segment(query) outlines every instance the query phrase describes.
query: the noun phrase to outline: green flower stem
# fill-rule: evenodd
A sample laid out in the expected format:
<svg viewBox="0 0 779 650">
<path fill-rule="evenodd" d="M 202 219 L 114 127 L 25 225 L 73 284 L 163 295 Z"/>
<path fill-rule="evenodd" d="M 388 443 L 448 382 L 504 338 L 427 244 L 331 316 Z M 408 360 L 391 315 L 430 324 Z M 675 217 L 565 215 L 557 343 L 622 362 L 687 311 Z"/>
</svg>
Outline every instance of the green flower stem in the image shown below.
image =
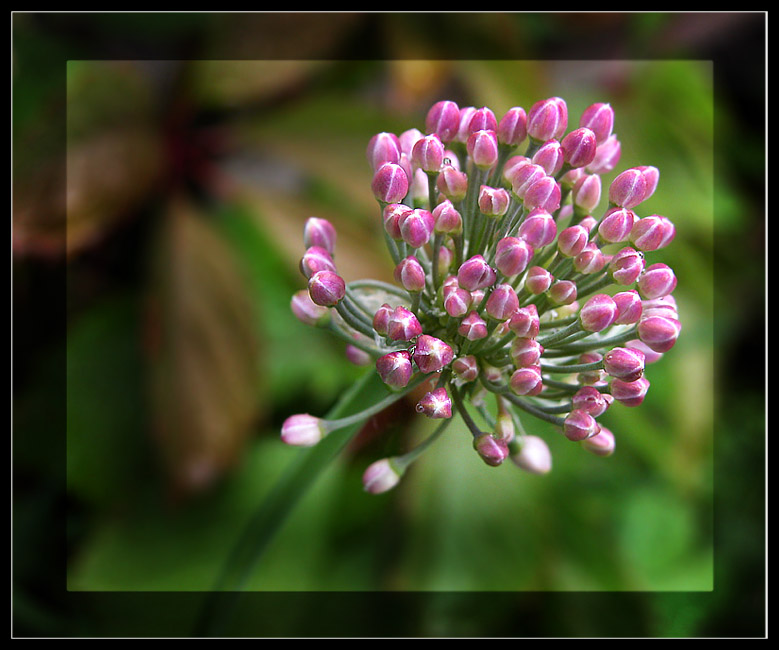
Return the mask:
<svg viewBox="0 0 779 650">
<path fill-rule="evenodd" d="M 347 343 L 352 345 L 364 351 L 370 355 L 377 358 L 385 353 L 385 351 L 373 346 L 358 338 L 356 338 L 341 329 L 331 320 L 324 329 L 332 333 Z"/>
<path fill-rule="evenodd" d="M 408 292 L 394 285 L 377 280 L 365 279 L 363 280 L 358 280 L 348 283 L 347 288 L 352 289 L 367 288 L 381 290 L 407 300 L 409 296 Z"/>
<path fill-rule="evenodd" d="M 436 233 L 434 237 L 432 256 L 432 263 L 433 289 L 435 294 L 440 284 L 439 271 L 439 251 L 441 247 L 443 238 L 442 234 Z"/>
<path fill-rule="evenodd" d="M 372 338 L 373 334 L 372 324 L 368 324 L 361 316 L 355 314 L 354 309 L 349 307 L 347 299 L 342 299 L 335 307 L 339 314 L 348 325 L 357 331 Z"/>
<path fill-rule="evenodd" d="M 458 411 L 466 425 L 475 438 L 483 433 L 469 414 L 466 409 L 461 395 L 459 389 L 453 387 L 452 392 L 452 398 Z"/>
<path fill-rule="evenodd" d="M 538 342 L 545 348 L 549 347 L 553 344 L 563 340 L 572 335 L 581 331 L 581 324 L 579 318 L 574 322 L 558 331 L 546 337 L 538 339 Z"/>
<path fill-rule="evenodd" d="M 451 423 L 454 418 L 449 418 L 442 421 L 432 434 L 426 438 L 423 442 L 418 445 L 405 454 L 393 457 L 393 462 L 397 463 L 398 468 L 403 471 L 412 463 L 437 440 L 443 432 Z"/>
<path fill-rule="evenodd" d="M 613 278 L 605 271 L 601 276 L 594 278 L 587 283 L 583 284 L 577 286 L 577 300 L 607 286 L 613 284 Z"/>
<path fill-rule="evenodd" d="M 479 215 L 478 206 L 478 197 L 481 184 L 483 184 L 487 171 L 475 167 L 472 172 L 472 178 L 469 178 L 464 206 L 465 210 L 462 216 L 464 224 L 464 231 L 467 232 L 467 241 L 468 247 L 466 255 L 470 259 L 475 253 L 473 249 L 475 236 L 477 231 L 478 221 L 477 216 Z"/>
<path fill-rule="evenodd" d="M 513 393 L 504 385 L 499 386 L 490 383 L 482 379 L 481 382 L 489 391 L 503 395 L 509 401 L 529 413 L 547 422 L 560 426 L 564 423 L 564 419 L 553 415 L 546 412 L 531 403 L 526 399 L 521 398 Z"/>
<path fill-rule="evenodd" d="M 569 325 L 577 320 L 578 320 L 578 315 L 574 314 L 574 315 L 559 319 L 550 321 L 545 321 L 540 323 L 540 329 L 547 329 L 560 327 Z"/>
<path fill-rule="evenodd" d="M 583 372 L 588 372 L 594 370 L 599 370 L 603 368 L 603 361 L 599 359 L 599 361 L 581 364 L 575 364 L 560 366 L 549 364 L 540 364 L 542 371 L 547 373 L 568 374 Z"/>
<path fill-rule="evenodd" d="M 560 346 L 560 353 L 574 354 L 601 349 L 605 347 L 610 347 L 624 343 L 636 338 L 637 334 L 635 325 L 625 332 L 614 336 L 596 341 L 587 342 L 586 344 Z"/>
</svg>

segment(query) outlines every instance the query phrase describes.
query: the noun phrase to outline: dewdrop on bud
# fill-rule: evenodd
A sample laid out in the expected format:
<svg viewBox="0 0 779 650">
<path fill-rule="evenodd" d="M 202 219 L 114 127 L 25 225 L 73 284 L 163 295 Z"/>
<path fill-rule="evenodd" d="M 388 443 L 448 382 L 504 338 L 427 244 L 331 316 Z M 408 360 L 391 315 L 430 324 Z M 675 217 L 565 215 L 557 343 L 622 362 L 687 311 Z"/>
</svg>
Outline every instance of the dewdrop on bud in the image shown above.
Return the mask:
<svg viewBox="0 0 779 650">
<path fill-rule="evenodd" d="M 417 412 L 426 416 L 432 419 L 444 419 L 452 417 L 452 404 L 451 399 L 443 386 L 427 393 L 420 399 L 415 408 Z"/>
</svg>

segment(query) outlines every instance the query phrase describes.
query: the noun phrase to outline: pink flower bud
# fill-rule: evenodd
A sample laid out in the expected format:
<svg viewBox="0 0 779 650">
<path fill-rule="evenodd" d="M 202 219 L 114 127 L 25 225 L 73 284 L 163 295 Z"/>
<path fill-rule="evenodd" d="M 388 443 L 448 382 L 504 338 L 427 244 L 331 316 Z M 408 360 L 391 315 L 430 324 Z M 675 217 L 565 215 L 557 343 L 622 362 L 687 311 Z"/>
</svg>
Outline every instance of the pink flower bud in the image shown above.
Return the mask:
<svg viewBox="0 0 779 650">
<path fill-rule="evenodd" d="M 399 242 L 403 240 L 400 228 L 400 221 L 414 210 L 410 207 L 399 203 L 392 203 L 384 207 L 382 213 L 384 228 L 388 235 L 394 240 Z"/>
<path fill-rule="evenodd" d="M 324 270 L 316 272 L 309 280 L 308 289 L 311 300 L 317 305 L 330 307 L 335 305 L 342 300 L 345 294 L 345 282 L 340 276 L 333 272 Z"/>
<path fill-rule="evenodd" d="M 372 360 L 372 356 L 363 350 L 351 344 L 347 344 L 345 347 L 345 356 L 351 363 L 357 366 L 365 366 L 371 363 Z"/>
<path fill-rule="evenodd" d="M 594 332 L 599 332 L 612 325 L 617 316 L 618 311 L 617 306 L 612 297 L 606 294 L 596 294 L 591 297 L 580 310 L 579 315 L 582 328 L 587 331 Z"/>
<path fill-rule="evenodd" d="M 533 303 L 525 307 L 519 308 L 510 319 L 509 328 L 517 337 L 524 338 L 534 338 L 538 336 L 540 329 L 540 319 L 538 313 L 537 308 Z"/>
<path fill-rule="evenodd" d="M 433 233 L 435 225 L 435 220 L 431 213 L 427 210 L 418 208 L 402 215 L 398 222 L 403 241 L 413 248 L 419 248 L 427 243 L 430 239 Z"/>
<path fill-rule="evenodd" d="M 425 289 L 426 283 L 426 277 L 424 269 L 416 257 L 409 256 L 401 260 L 394 270 L 394 279 L 405 289 L 410 292 L 419 292 Z"/>
<path fill-rule="evenodd" d="M 521 438 L 521 446 L 519 452 L 511 456 L 512 461 L 520 468 L 532 474 L 543 475 L 551 471 L 552 465 L 552 457 L 548 446 L 542 438 L 532 435 L 527 435 Z"/>
<path fill-rule="evenodd" d="M 451 201 L 456 202 L 462 201 L 466 197 L 468 180 L 467 175 L 463 172 L 450 165 L 444 165 L 436 180 L 436 186 L 440 193 Z"/>
<path fill-rule="evenodd" d="M 657 315 L 679 320 L 678 309 L 675 299 L 671 293 L 660 298 L 642 300 L 644 313 L 644 317 L 648 317 Z"/>
<path fill-rule="evenodd" d="M 681 324 L 679 320 L 662 316 L 649 316 L 640 320 L 637 327 L 637 332 L 640 340 L 655 352 L 664 353 L 671 349 L 675 344 L 681 331 Z"/>
<path fill-rule="evenodd" d="M 613 324 L 633 324 L 638 322 L 642 314 L 643 308 L 641 299 L 637 291 L 632 290 L 617 293 L 612 296 L 617 306 L 618 314 Z"/>
<path fill-rule="evenodd" d="M 631 284 L 637 280 L 644 270 L 644 258 L 641 253 L 629 247 L 625 247 L 619 251 L 614 255 L 609 263 L 609 269 L 615 282 L 620 285 L 626 286 Z"/>
<path fill-rule="evenodd" d="M 495 264 L 500 273 L 507 277 L 512 277 L 517 275 L 525 270 L 534 253 L 533 247 L 524 240 L 517 237 L 506 237 L 498 241 L 496 247 L 495 260 Z"/>
<path fill-rule="evenodd" d="M 545 171 L 547 175 L 554 176 L 561 170 L 565 160 L 565 155 L 561 143 L 553 139 L 544 143 L 535 153 L 532 158 L 532 162 L 542 167 Z"/>
<path fill-rule="evenodd" d="M 645 356 L 640 350 L 626 347 L 617 347 L 607 351 L 603 358 L 603 363 L 605 372 L 612 377 L 628 382 L 635 381 L 643 375 L 645 364 Z"/>
<path fill-rule="evenodd" d="M 482 184 L 479 191 L 478 203 L 481 213 L 489 217 L 495 217 L 504 215 L 507 212 L 510 201 L 509 193 L 505 189 L 499 188 L 493 188 Z"/>
<path fill-rule="evenodd" d="M 479 375 L 479 369 L 477 360 L 474 355 L 469 355 L 455 359 L 452 363 L 452 371 L 455 376 L 462 381 L 467 383 L 476 380 Z"/>
<path fill-rule="evenodd" d="M 453 101 L 444 100 L 435 103 L 429 110 L 426 116 L 425 125 L 428 134 L 435 133 L 443 143 L 448 143 L 453 141 L 458 132 L 460 124 L 460 110 L 457 104 Z"/>
<path fill-rule="evenodd" d="M 527 190 L 523 198 L 525 208 L 529 210 L 540 209 L 550 213 L 556 212 L 560 208 L 561 198 L 561 188 L 555 179 L 549 175 L 534 182 Z"/>
<path fill-rule="evenodd" d="M 551 214 L 543 210 L 537 210 L 528 215 L 521 224 L 517 232 L 518 236 L 530 245 L 533 249 L 537 249 L 547 245 L 553 242 L 557 234 L 557 226 L 555 221 Z"/>
<path fill-rule="evenodd" d="M 326 270 L 335 273 L 336 267 L 330 254 L 327 250 L 319 246 L 311 246 L 306 251 L 302 257 L 299 266 L 302 274 L 308 279 L 317 272 Z"/>
<path fill-rule="evenodd" d="M 527 118 L 525 110 L 521 107 L 511 107 L 501 119 L 497 127 L 496 131 L 499 142 L 503 144 L 515 146 L 524 141 L 527 136 Z"/>
<path fill-rule="evenodd" d="M 645 362 L 647 365 L 658 361 L 663 357 L 662 353 L 655 352 L 644 343 L 638 339 L 632 339 L 626 343 L 626 346 L 638 349 L 644 353 L 645 357 Z"/>
<path fill-rule="evenodd" d="M 579 272 L 585 274 L 590 274 L 599 272 L 604 268 L 607 262 L 606 257 L 596 244 L 589 242 L 583 249 L 574 259 L 574 268 Z"/>
<path fill-rule="evenodd" d="M 509 455 L 508 445 L 506 441 L 496 437 L 493 434 L 485 433 L 475 437 L 473 442 L 474 448 L 485 463 L 490 466 L 498 466 L 503 463 Z"/>
<path fill-rule="evenodd" d="M 314 246 L 324 248 L 331 256 L 334 255 L 336 240 L 336 231 L 333 225 L 327 220 L 315 217 L 310 217 L 306 222 L 304 226 L 304 244 L 307 248 Z"/>
<path fill-rule="evenodd" d="M 424 135 L 418 128 L 410 128 L 399 135 L 399 140 L 401 152 L 410 158 L 414 144 L 420 139 L 424 137 Z"/>
<path fill-rule="evenodd" d="M 385 303 L 375 312 L 372 323 L 374 330 L 382 336 L 387 336 L 388 332 L 389 321 L 394 310 L 389 304 Z"/>
<path fill-rule="evenodd" d="M 483 170 L 489 169 L 494 166 L 498 158 L 498 146 L 497 137 L 494 131 L 488 130 L 481 130 L 472 133 L 468 138 L 466 145 L 467 151 L 474 165 Z"/>
<path fill-rule="evenodd" d="M 672 269 L 664 263 L 655 263 L 646 268 L 641 276 L 638 280 L 638 290 L 644 299 L 654 299 L 661 298 L 670 294 L 674 291 L 677 283 L 676 277 Z"/>
<path fill-rule="evenodd" d="M 544 387 L 541 372 L 539 366 L 528 366 L 519 368 L 513 373 L 509 381 L 509 388 L 516 394 L 522 396 L 535 396 L 541 393 Z"/>
<path fill-rule="evenodd" d="M 411 160 L 414 165 L 425 172 L 430 173 L 435 173 L 439 172 L 443 164 L 444 152 L 444 145 L 436 134 L 430 134 L 418 140 L 414 145 L 411 154 Z"/>
<path fill-rule="evenodd" d="M 386 492 L 395 487 L 400 481 L 402 474 L 390 460 L 386 458 L 374 462 L 366 469 L 362 477 L 363 486 L 365 491 L 371 494 L 378 494 Z"/>
<path fill-rule="evenodd" d="M 634 224 L 629 235 L 630 242 L 638 249 L 644 251 L 654 251 L 664 246 L 669 243 L 675 233 L 673 224 L 667 218 L 656 215 L 651 215 L 637 220 Z"/>
<path fill-rule="evenodd" d="M 543 353 L 544 349 L 534 338 L 515 338 L 512 342 L 510 348 L 510 355 L 514 364 L 517 368 L 537 366 Z"/>
<path fill-rule="evenodd" d="M 631 168 L 620 173 L 612 182 L 609 189 L 609 201 L 615 205 L 623 208 L 632 209 L 641 203 L 644 199 L 647 187 L 646 180 L 642 172 L 636 168 Z"/>
<path fill-rule="evenodd" d="M 413 355 L 413 359 L 420 371 L 427 374 L 439 371 L 449 364 L 453 359 L 453 350 L 447 343 L 435 337 L 428 335 L 421 335 L 417 340 Z"/>
<path fill-rule="evenodd" d="M 575 257 L 581 253 L 589 240 L 589 232 L 582 224 L 577 224 L 564 229 L 558 236 L 558 249 L 563 256 L 568 257 Z"/>
<path fill-rule="evenodd" d="M 572 168 L 582 168 L 588 165 L 594 160 L 597 146 L 596 137 L 595 133 L 587 127 L 581 127 L 570 132 L 562 139 L 561 144 L 564 154 L 565 160 Z"/>
<path fill-rule="evenodd" d="M 400 161 L 401 147 L 401 143 L 398 137 L 394 133 L 380 132 L 370 138 L 366 153 L 368 161 L 374 171 L 378 170 L 381 165 L 388 162 L 396 164 Z"/>
<path fill-rule="evenodd" d="M 594 436 L 600 432 L 600 426 L 592 415 L 580 409 L 574 409 L 566 416 L 563 426 L 563 433 L 569 440 L 576 441 L 581 441 Z"/>
<path fill-rule="evenodd" d="M 400 350 L 386 354 L 378 358 L 376 362 L 377 372 L 384 383 L 391 387 L 398 388 L 405 387 L 409 382 L 413 373 L 413 368 L 409 352 L 405 350 Z"/>
<path fill-rule="evenodd" d="M 566 280 L 562 280 L 553 283 L 548 290 L 550 298 L 555 304 L 562 305 L 569 305 L 576 301 L 577 295 L 577 285 L 572 281 Z"/>
<path fill-rule="evenodd" d="M 469 291 L 473 291 L 486 288 L 493 285 L 496 279 L 496 273 L 481 255 L 476 255 L 463 262 L 458 271 L 457 277 L 459 286 Z"/>
<path fill-rule="evenodd" d="M 477 109 L 473 106 L 468 106 L 460 109 L 459 120 L 459 124 L 455 141 L 462 143 L 466 142 L 471 133 L 469 128 L 470 124 L 470 121 Z"/>
<path fill-rule="evenodd" d="M 546 171 L 541 166 L 531 162 L 527 162 L 523 164 L 517 164 L 512 168 L 507 180 L 512 184 L 512 191 L 518 198 L 523 199 L 528 189 L 534 184 L 547 176 Z"/>
<path fill-rule="evenodd" d="M 611 135 L 614 123 L 614 111 L 608 103 L 595 103 L 586 108 L 580 119 L 579 126 L 589 128 L 595 134 L 597 143 L 601 144 Z"/>
<path fill-rule="evenodd" d="M 598 233 L 603 240 L 610 243 L 617 243 L 627 241 L 631 230 L 638 218 L 632 210 L 625 208 L 613 208 L 607 212 L 603 219 L 598 226 Z"/>
<path fill-rule="evenodd" d="M 572 191 L 572 197 L 575 205 L 583 210 L 587 212 L 591 212 L 596 208 L 600 201 L 602 189 L 601 177 L 596 174 L 586 174 L 581 176 L 575 181 Z"/>
<path fill-rule="evenodd" d="M 519 307 L 519 303 L 516 293 L 511 285 L 507 284 L 499 284 L 495 286 L 486 302 L 485 309 L 486 313 L 491 317 L 497 320 L 502 321 L 509 319 L 515 313 Z"/>
<path fill-rule="evenodd" d="M 452 404 L 451 399 L 443 386 L 425 394 L 419 401 L 416 406 L 416 411 L 433 419 L 446 419 L 452 417 Z"/>
<path fill-rule="evenodd" d="M 330 318 L 330 310 L 326 307 L 318 305 L 312 301 L 308 291 L 306 290 L 300 290 L 294 294 L 291 300 L 291 309 L 294 315 L 303 323 L 307 325 L 316 326 L 322 325 L 328 322 Z"/>
<path fill-rule="evenodd" d="M 615 449 L 615 439 L 613 433 L 602 425 L 600 432 L 594 436 L 586 439 L 581 442 L 582 447 L 596 455 L 606 457 L 612 455 Z"/>
<path fill-rule="evenodd" d="M 400 165 L 392 163 L 383 163 L 374 174 L 371 186 L 374 196 L 379 201 L 385 203 L 398 203 L 402 201 L 408 193 L 409 187 L 409 179 L 406 172 Z"/>
<path fill-rule="evenodd" d="M 615 168 L 619 161 L 621 156 L 621 144 L 614 133 L 603 142 L 598 145 L 594 159 L 586 168 L 588 172 L 595 174 L 606 174 L 610 172 Z"/>
<path fill-rule="evenodd" d="M 533 266 L 528 269 L 525 281 L 525 288 L 533 294 L 536 295 L 543 293 L 549 289 L 554 279 L 551 273 L 545 268 L 538 266 Z"/>
<path fill-rule="evenodd" d="M 577 374 L 577 378 L 579 383 L 591 385 L 600 385 L 604 384 L 605 372 L 601 369 L 582 372 Z M 584 364 L 591 364 L 602 360 L 602 354 L 595 352 L 587 352 L 579 356 L 579 363 Z"/>
<path fill-rule="evenodd" d="M 560 138 L 567 128 L 568 115 L 566 102 L 558 97 L 554 97 L 538 101 L 532 106 L 527 115 L 527 134 L 535 140 L 544 142 L 553 138 Z"/>
<path fill-rule="evenodd" d="M 648 200 L 654 193 L 657 187 L 659 180 L 659 170 L 653 166 L 639 166 L 638 168 L 641 172 L 646 182 L 646 188 L 643 200 Z"/>
<path fill-rule="evenodd" d="M 630 382 L 623 381 L 619 379 L 613 379 L 611 383 L 611 394 L 616 401 L 625 406 L 632 407 L 639 406 L 644 400 L 650 386 L 649 382 L 644 376 L 634 381 Z"/>
<path fill-rule="evenodd" d="M 433 209 L 432 214 L 434 221 L 434 232 L 438 234 L 458 234 L 462 232 L 462 218 L 460 213 L 455 208 L 450 200 L 444 200 Z"/>
<path fill-rule="evenodd" d="M 415 314 L 403 306 L 398 306 L 393 311 L 388 320 L 387 327 L 387 334 L 390 339 L 397 341 L 411 341 L 422 333 L 422 328 Z"/>
<path fill-rule="evenodd" d="M 457 287 L 453 287 L 448 289 L 444 289 L 444 300 L 443 302 L 444 308 L 448 315 L 454 318 L 459 318 L 468 313 L 472 303 L 471 294 L 467 290 Z"/>
<path fill-rule="evenodd" d="M 463 319 L 458 327 L 458 334 L 470 341 L 478 340 L 484 338 L 488 335 L 488 329 L 485 321 L 479 315 L 476 311 L 472 311 Z"/>
<path fill-rule="evenodd" d="M 573 395 L 572 400 L 573 409 L 583 411 L 597 418 L 605 412 L 613 401 L 612 396 L 606 393 L 602 393 L 593 386 L 583 386 Z"/>
<path fill-rule="evenodd" d="M 326 435 L 326 431 L 320 419 L 308 414 L 297 414 L 291 416 L 286 419 L 282 426 L 281 433 L 281 438 L 284 443 L 293 446 L 309 447 L 315 445 Z"/>
<path fill-rule="evenodd" d="M 483 108 L 476 109 L 470 114 L 470 118 L 468 121 L 468 129 L 469 135 L 480 130 L 485 130 L 496 131 L 497 129 L 498 123 L 493 111 L 487 107 L 481 107 Z"/>
</svg>

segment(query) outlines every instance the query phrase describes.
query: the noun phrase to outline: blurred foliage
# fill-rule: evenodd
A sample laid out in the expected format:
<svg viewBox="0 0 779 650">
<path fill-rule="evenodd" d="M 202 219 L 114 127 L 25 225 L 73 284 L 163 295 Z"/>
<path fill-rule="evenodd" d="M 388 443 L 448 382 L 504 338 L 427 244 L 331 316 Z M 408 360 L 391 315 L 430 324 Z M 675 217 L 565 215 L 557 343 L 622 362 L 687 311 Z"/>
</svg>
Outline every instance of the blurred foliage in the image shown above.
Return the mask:
<svg viewBox="0 0 779 650">
<path fill-rule="evenodd" d="M 406 403 L 373 420 L 294 508 L 246 579 L 252 594 L 235 601 L 227 634 L 254 636 L 753 636 L 762 634 L 764 585 L 762 350 L 757 350 L 763 283 L 762 137 L 746 109 L 761 98 L 762 75 L 726 57 L 753 38 L 753 16 L 737 14 L 731 21 L 685 14 L 257 14 L 15 14 L 13 34 L 14 544 L 14 612 L 16 635 L 189 635 L 195 628 L 205 599 L 248 521 L 299 452 L 279 444 L 278 429 L 285 417 L 296 412 L 326 413 L 363 372 L 344 359 L 342 343 L 300 324 L 289 311 L 290 295 L 304 285 L 297 269 L 303 223 L 312 214 L 329 219 L 338 229 L 337 262 L 345 277 L 392 280 L 364 151 L 371 134 L 423 126 L 426 109 L 440 97 L 503 111 L 552 95 L 563 96 L 573 116 L 595 101 L 609 101 L 615 109 L 624 167 L 649 163 L 661 169 L 661 183 L 644 208 L 671 217 L 678 233 L 673 245 L 652 257 L 675 268 L 683 330 L 677 346 L 647 372 L 653 387 L 640 410 L 612 408 L 603 420 L 617 435 L 617 454 L 608 460 L 592 456 L 540 426 L 553 451 L 554 471 L 544 478 L 520 473 L 512 465 L 489 469 L 470 449 L 467 432 L 455 424 L 388 495 L 363 494 L 359 478 L 367 463 L 426 434 Z M 756 370 L 734 383 L 731 361 L 747 357 Z M 731 65 L 738 73 L 739 98 L 723 94 Z"/>
</svg>

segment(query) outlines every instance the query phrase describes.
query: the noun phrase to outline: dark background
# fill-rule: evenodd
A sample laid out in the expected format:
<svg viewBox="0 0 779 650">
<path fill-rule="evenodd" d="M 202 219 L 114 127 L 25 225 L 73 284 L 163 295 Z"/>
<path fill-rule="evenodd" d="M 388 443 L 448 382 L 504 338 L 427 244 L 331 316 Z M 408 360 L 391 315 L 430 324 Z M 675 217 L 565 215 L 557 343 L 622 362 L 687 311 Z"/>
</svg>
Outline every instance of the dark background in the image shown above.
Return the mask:
<svg viewBox="0 0 779 650">
<path fill-rule="evenodd" d="M 626 164 L 657 164 L 665 175 L 654 204 L 674 219 L 680 234 L 667 256 L 683 279 L 677 295 L 689 314 L 678 348 L 657 366 L 654 396 L 620 449 L 624 460 L 593 477 L 588 466 L 561 449 L 553 474 L 528 484 L 500 475 L 525 518 L 474 518 L 468 500 L 434 501 L 442 480 L 432 460 L 405 489 L 376 501 L 359 491 L 359 473 L 382 447 L 365 440 L 302 506 L 250 586 L 268 590 L 227 602 L 232 614 L 216 634 L 251 636 L 763 636 L 765 625 L 765 15 L 760 13 L 416 14 L 17 14 L 12 15 L 13 603 L 13 636 L 187 636 L 198 633 L 207 590 L 239 529 L 291 455 L 278 445 L 277 430 L 286 415 L 302 410 L 323 414 L 359 375 L 333 343 L 290 320 L 288 295 L 302 285 L 295 269 L 304 217 L 317 213 L 336 222 L 349 277 L 387 277 L 379 248 L 363 150 L 371 133 L 419 126 L 427 106 L 440 97 L 503 109 L 554 94 L 564 95 L 574 110 L 607 98 L 615 104 Z M 517 534 L 524 561 L 507 573 L 500 536 Z M 482 545 L 494 532 L 467 537 L 474 522 L 496 527 L 493 549 Z M 460 543 L 427 545 L 431 535 Z M 447 505 L 451 519 L 432 516 Z"/>
</svg>

